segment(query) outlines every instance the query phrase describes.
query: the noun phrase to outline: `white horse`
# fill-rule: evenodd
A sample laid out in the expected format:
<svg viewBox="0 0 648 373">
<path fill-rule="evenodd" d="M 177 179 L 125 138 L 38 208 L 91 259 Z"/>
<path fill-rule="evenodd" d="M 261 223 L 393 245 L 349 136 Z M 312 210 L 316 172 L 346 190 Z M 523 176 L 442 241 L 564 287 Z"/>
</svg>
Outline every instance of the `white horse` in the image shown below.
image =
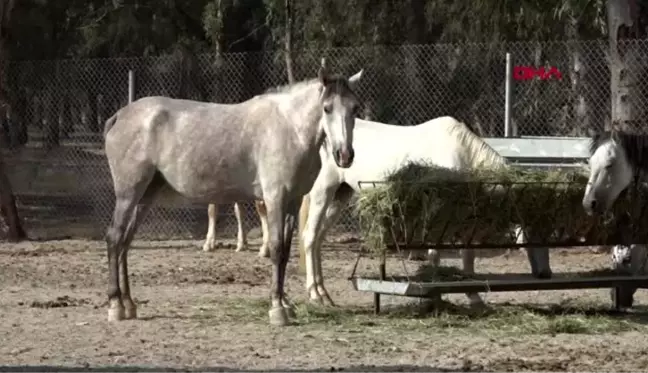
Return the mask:
<svg viewBox="0 0 648 373">
<path fill-rule="evenodd" d="M 215 204 L 209 204 L 208 209 L 208 231 L 203 246 L 203 251 L 208 252 L 215 250 L 217 246 L 216 235 L 216 219 L 218 212 L 218 206 Z M 269 257 L 269 252 L 267 249 L 268 234 L 267 223 L 267 213 L 264 201 L 255 201 L 256 210 L 260 218 L 262 234 L 262 244 L 259 250 L 259 256 L 264 257 Z M 248 249 L 248 244 L 246 231 L 243 222 L 241 210 L 238 201 L 234 205 L 234 212 L 237 223 L 237 240 L 236 253 Z"/>
<path fill-rule="evenodd" d="M 485 141 L 476 135 L 464 124 L 449 116 L 445 116 L 414 126 L 399 126 L 357 119 L 354 135 L 354 146 L 358 154 L 351 168 L 344 169 L 338 168 L 324 149 L 320 150 L 322 161 L 322 167 L 314 186 L 302 202 L 299 219 L 300 235 L 300 254 L 306 258 L 306 287 L 312 301 L 333 303 L 324 285 L 321 262 L 321 248 L 325 233 L 331 227 L 351 197 L 360 190 L 359 181 L 382 181 L 389 172 L 398 169 L 408 162 L 424 162 L 453 169 L 468 169 L 478 167 L 488 167 L 492 168 L 507 167 L 507 160 L 490 147 Z M 548 248 L 526 249 L 533 273 L 536 277 L 545 278 L 551 276 Z M 474 262 L 475 254 L 473 250 L 462 250 L 463 270 L 469 274 L 474 273 Z M 472 305 L 484 303 L 477 293 L 467 294 Z M 434 249 L 429 254 L 434 265 L 438 265 L 440 258 Z M 525 243 L 521 239 L 526 237 L 518 226 L 518 242 Z"/>
<path fill-rule="evenodd" d="M 619 195 L 635 181 L 645 182 L 648 169 L 648 135 L 627 133 L 622 131 L 607 131 L 594 135 L 591 140 L 589 166 L 590 172 L 582 203 L 585 210 L 589 215 L 604 213 L 612 207 Z M 646 258 L 648 251 L 645 245 L 634 244 L 629 246 L 623 245 L 615 245 L 612 251 L 612 258 L 615 267 L 633 274 L 646 273 Z M 620 296 L 624 298 L 625 306 L 631 306 L 633 294 L 636 289 L 628 288 Z"/>
<path fill-rule="evenodd" d="M 178 196 L 197 202 L 218 204 L 252 200 L 263 200 L 267 208 L 269 239 L 272 263 L 270 324 L 282 326 L 288 324 L 292 307 L 286 298 L 284 288 L 286 270 L 294 226 L 302 197 L 310 190 L 321 166 L 321 149 L 327 149 L 340 167 L 349 167 L 354 161 L 353 136 L 354 118 L 362 104 L 353 89 L 363 71 L 349 78 L 331 75 L 322 67 L 317 78 L 283 87 L 275 92 L 259 95 L 238 104 L 219 104 L 159 97 L 145 97 L 128 104 L 106 121 L 104 130 L 105 152 L 110 169 L 116 198 L 112 221 L 106 232 L 109 276 L 108 283 L 108 321 L 137 318 L 136 307 L 131 297 L 128 275 L 127 252 L 139 225 L 153 204 Z"/>
</svg>

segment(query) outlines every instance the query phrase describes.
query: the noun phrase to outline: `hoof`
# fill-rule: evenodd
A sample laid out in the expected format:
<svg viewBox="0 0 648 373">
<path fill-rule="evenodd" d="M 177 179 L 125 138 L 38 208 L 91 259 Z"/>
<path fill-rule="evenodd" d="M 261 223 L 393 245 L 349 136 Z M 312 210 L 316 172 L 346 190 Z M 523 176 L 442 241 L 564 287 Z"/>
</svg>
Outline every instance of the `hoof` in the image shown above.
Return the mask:
<svg viewBox="0 0 648 373">
<path fill-rule="evenodd" d="M 112 307 L 114 308 L 109 308 L 108 313 L 108 321 L 110 322 L 114 322 L 121 321 L 125 319 L 125 309 L 122 307 Z"/>
<path fill-rule="evenodd" d="M 258 256 L 262 258 L 269 258 L 270 256 L 270 254 L 268 250 L 267 249 L 265 250 L 260 250 Z"/>
<path fill-rule="evenodd" d="M 247 251 L 248 249 L 248 247 L 246 243 L 245 245 L 237 246 L 236 250 L 234 251 L 236 252 Z"/>
<path fill-rule="evenodd" d="M 634 299 L 634 290 L 630 288 L 623 287 L 610 288 L 610 293 L 611 299 L 616 309 L 620 311 L 625 312 L 629 309 L 633 307 Z"/>
<path fill-rule="evenodd" d="M 478 310 L 487 308 L 486 303 L 482 301 L 470 301 L 470 308 Z"/>
<path fill-rule="evenodd" d="M 202 248 L 202 249 L 204 252 L 208 252 L 215 251 L 216 247 L 216 244 L 213 242 L 205 242 Z"/>
<path fill-rule="evenodd" d="M 552 272 L 550 271 L 542 271 L 544 272 L 539 272 L 533 273 L 533 276 L 538 279 L 551 279 L 552 277 Z"/>
<path fill-rule="evenodd" d="M 481 297 L 475 294 L 470 294 L 472 295 L 468 295 L 470 308 L 479 309 L 487 308 L 485 303 Z"/>
<path fill-rule="evenodd" d="M 284 307 L 276 307 L 269 310 L 269 317 L 270 325 L 277 326 L 285 326 L 289 324 L 289 320 L 288 316 L 287 311 Z"/>
<path fill-rule="evenodd" d="M 133 303 L 132 306 L 125 306 L 124 318 L 127 319 L 137 319 L 137 309 L 135 305 Z"/>
</svg>

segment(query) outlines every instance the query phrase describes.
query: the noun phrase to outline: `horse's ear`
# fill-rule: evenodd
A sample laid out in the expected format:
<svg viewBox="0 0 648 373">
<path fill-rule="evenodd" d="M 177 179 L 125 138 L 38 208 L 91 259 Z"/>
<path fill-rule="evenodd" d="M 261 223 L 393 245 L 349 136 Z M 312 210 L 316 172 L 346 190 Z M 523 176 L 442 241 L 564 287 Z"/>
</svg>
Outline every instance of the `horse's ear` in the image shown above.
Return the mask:
<svg viewBox="0 0 648 373">
<path fill-rule="evenodd" d="M 360 70 L 360 71 L 352 76 L 348 79 L 349 84 L 353 90 L 357 85 L 363 74 L 363 69 Z"/>
<path fill-rule="evenodd" d="M 611 139 L 613 142 L 618 143 L 620 138 L 619 135 L 618 131 L 613 129 L 612 131 L 611 129 Z"/>
<path fill-rule="evenodd" d="M 318 78 L 320 82 L 324 85 L 328 84 L 329 77 L 329 73 L 326 61 L 326 58 L 323 57 L 321 60 L 321 64 L 320 68 L 318 72 Z"/>
<path fill-rule="evenodd" d="M 328 72 L 326 68 L 322 67 L 321 67 L 318 72 L 318 78 L 321 84 L 326 85 L 327 85 L 328 79 Z"/>
</svg>

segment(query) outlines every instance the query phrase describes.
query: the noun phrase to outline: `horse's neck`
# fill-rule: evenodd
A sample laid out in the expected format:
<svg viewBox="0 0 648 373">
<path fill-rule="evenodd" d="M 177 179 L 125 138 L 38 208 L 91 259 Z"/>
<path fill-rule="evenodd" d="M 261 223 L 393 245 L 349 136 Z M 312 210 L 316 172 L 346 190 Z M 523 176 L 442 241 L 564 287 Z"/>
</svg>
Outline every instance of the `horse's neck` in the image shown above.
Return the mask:
<svg viewBox="0 0 648 373">
<path fill-rule="evenodd" d="M 293 87 L 291 91 L 280 93 L 277 97 L 277 103 L 281 111 L 288 120 L 294 127 L 301 144 L 309 149 L 314 149 L 316 153 L 323 143 L 325 135 L 323 128 L 320 126 L 321 110 L 319 84 L 315 81 L 299 83 L 299 86 Z"/>
<path fill-rule="evenodd" d="M 463 145 L 465 150 L 464 157 L 464 161 L 469 168 L 479 168 L 484 167 L 493 169 L 497 168 L 508 167 L 508 163 L 507 160 L 485 142 L 482 138 L 471 133 L 465 135 L 467 138 L 462 141 L 458 141 Z"/>
</svg>

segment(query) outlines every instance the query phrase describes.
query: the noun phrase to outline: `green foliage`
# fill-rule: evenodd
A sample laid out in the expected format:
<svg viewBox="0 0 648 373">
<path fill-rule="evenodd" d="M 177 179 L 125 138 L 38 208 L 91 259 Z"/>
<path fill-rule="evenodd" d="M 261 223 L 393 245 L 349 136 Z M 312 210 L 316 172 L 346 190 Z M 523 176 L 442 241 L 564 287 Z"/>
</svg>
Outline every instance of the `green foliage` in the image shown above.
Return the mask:
<svg viewBox="0 0 648 373">
<path fill-rule="evenodd" d="M 17 3 L 12 20 L 12 45 L 15 57 L 31 59 L 82 56 L 126 56 L 162 54 L 174 49 L 174 45 L 181 44 L 198 53 L 210 50 L 220 41 L 225 51 L 257 50 L 266 47 L 277 48 L 283 39 L 285 19 L 284 0 L 193 0 L 81 1 L 25 0 Z M 582 37 L 601 37 L 603 30 L 603 0 L 539 1 L 481 0 L 477 1 L 417 0 L 302 0 L 294 2 L 295 49 L 366 45 L 426 44 L 442 41 L 496 41 L 564 39 L 566 27 L 576 22 Z"/>
</svg>

